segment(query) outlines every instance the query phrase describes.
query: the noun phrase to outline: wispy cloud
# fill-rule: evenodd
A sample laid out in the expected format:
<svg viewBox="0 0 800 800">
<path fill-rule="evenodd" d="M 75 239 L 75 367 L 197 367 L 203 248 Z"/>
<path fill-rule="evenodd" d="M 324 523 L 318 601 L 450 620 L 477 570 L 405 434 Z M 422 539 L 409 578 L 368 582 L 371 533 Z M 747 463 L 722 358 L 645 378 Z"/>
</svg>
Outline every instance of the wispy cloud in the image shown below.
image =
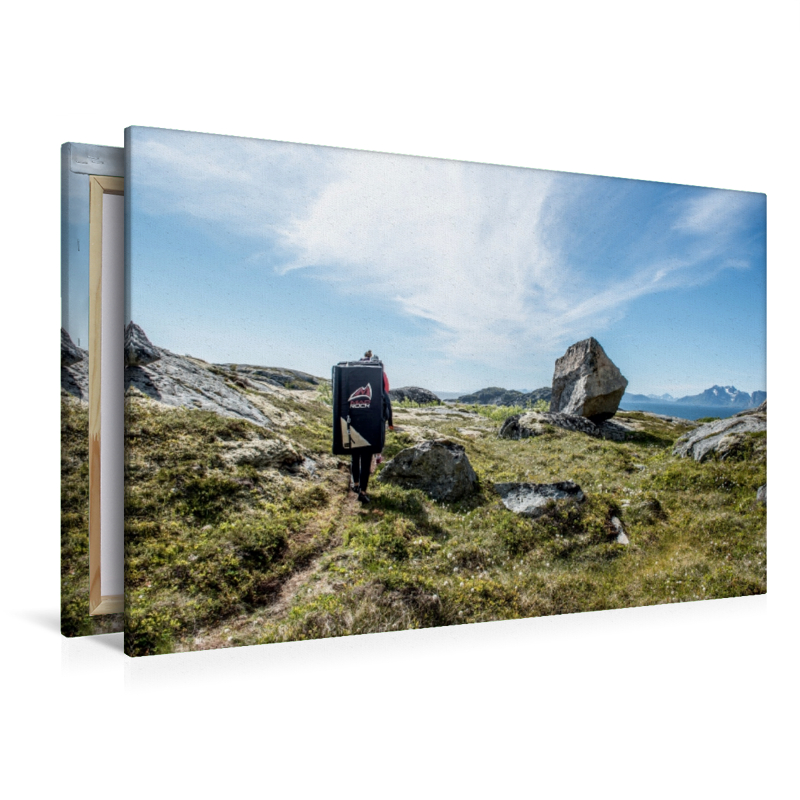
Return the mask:
<svg viewBox="0 0 800 800">
<path fill-rule="evenodd" d="M 428 322 L 439 349 L 450 357 L 485 362 L 514 350 L 529 353 L 550 352 L 589 332 L 596 334 L 624 314 L 627 305 L 642 296 L 707 282 L 725 268 L 747 268 L 747 255 L 734 245 L 748 216 L 762 200 L 748 193 L 669 187 L 658 190 L 672 201 L 641 208 L 642 185 L 632 181 L 615 182 L 613 203 L 594 202 L 599 180 L 550 172 L 238 139 L 147 131 L 137 139 L 137 150 L 147 158 L 148 170 L 138 173 L 147 193 L 147 213 L 187 215 L 222 236 L 238 238 L 243 261 L 258 262 L 266 252 L 276 266 L 276 280 L 291 280 L 304 273 L 308 280 L 328 280 L 336 291 L 364 296 L 410 318 Z M 582 205 L 593 218 L 589 229 L 603 233 L 593 240 L 576 209 Z M 635 216 L 642 224 L 626 226 L 626 215 Z"/>
</svg>

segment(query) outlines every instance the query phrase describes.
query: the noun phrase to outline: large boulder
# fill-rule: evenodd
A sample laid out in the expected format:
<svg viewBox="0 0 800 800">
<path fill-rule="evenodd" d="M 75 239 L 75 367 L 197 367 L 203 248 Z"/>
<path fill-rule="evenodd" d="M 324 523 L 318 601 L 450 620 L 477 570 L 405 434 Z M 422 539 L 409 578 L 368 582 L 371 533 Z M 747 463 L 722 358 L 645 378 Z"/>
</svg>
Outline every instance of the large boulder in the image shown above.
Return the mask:
<svg viewBox="0 0 800 800">
<path fill-rule="evenodd" d="M 422 405 L 431 404 L 439 404 L 443 401 L 431 391 L 420 387 L 409 386 L 396 389 L 390 390 L 389 395 L 391 400 L 399 402 L 404 401 L 408 401 Z"/>
<path fill-rule="evenodd" d="M 580 486 L 571 481 L 566 481 L 549 484 L 523 483 L 498 483 L 493 486 L 501 497 L 503 504 L 507 509 L 522 516 L 534 518 L 543 515 L 551 506 L 567 503 L 580 503 L 586 500 Z"/>
<path fill-rule="evenodd" d="M 766 414 L 755 411 L 719 420 L 701 425 L 678 439 L 673 449 L 674 456 L 691 457 L 696 461 L 701 462 L 715 455 L 720 461 L 739 454 L 751 434 L 767 431 Z"/>
<path fill-rule="evenodd" d="M 500 438 L 515 439 L 521 439 L 538 436 L 546 432 L 549 425 L 599 438 L 615 441 L 624 441 L 632 436 L 634 432 L 632 428 L 615 421 L 609 420 L 603 421 L 598 424 L 582 416 L 549 412 L 529 412 L 510 417 L 504 421 L 499 432 Z"/>
<path fill-rule="evenodd" d="M 569 347 L 565 354 L 556 361 L 553 379 L 550 411 L 586 417 L 595 422 L 601 422 L 614 416 L 628 382 L 595 339 L 591 337 Z"/>
<path fill-rule="evenodd" d="M 159 351 L 151 343 L 141 327 L 131 321 L 126 325 L 124 343 L 125 366 L 144 366 L 158 361 L 161 357 Z"/>
<path fill-rule="evenodd" d="M 455 501 L 467 496 L 477 487 L 477 477 L 467 457 L 464 447 L 447 440 L 435 440 L 424 442 L 416 446 L 403 450 L 386 464 L 377 476 L 378 481 L 387 482 L 411 489 L 420 489 L 434 499 L 441 501 Z"/>
</svg>

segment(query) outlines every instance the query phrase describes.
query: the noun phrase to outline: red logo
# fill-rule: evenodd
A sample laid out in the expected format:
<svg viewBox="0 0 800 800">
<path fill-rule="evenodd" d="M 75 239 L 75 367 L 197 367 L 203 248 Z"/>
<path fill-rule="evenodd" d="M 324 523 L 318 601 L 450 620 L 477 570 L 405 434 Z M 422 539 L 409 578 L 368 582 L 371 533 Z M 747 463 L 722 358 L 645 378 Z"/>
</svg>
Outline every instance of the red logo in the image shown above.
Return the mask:
<svg viewBox="0 0 800 800">
<path fill-rule="evenodd" d="M 372 394 L 371 384 L 367 384 L 367 385 L 358 389 L 348 398 L 348 402 L 351 408 L 368 408 L 371 402 Z"/>
</svg>

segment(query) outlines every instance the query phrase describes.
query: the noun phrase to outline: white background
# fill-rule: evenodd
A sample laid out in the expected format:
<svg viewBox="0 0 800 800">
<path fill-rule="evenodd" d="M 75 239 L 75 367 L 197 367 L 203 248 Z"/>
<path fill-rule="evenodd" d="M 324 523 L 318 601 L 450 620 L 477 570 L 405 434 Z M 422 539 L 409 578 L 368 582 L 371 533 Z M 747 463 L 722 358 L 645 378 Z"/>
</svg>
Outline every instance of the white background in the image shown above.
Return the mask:
<svg viewBox="0 0 800 800">
<path fill-rule="evenodd" d="M 796 790 L 798 580 L 795 403 L 798 188 L 798 2 L 413 3 L 173 3 L 163 2 L 15 4 L 5 10 L 3 24 L 2 322 L 3 518 L 2 594 L 3 788 L 12 796 L 220 797 L 247 794 L 270 797 L 786 797 Z M 59 145 L 65 140 L 119 146 L 129 123 L 767 192 L 768 198 L 770 462 L 769 593 L 766 597 L 135 660 L 122 656 L 119 635 L 67 642 L 58 632 L 59 559 L 58 508 Z"/>
</svg>

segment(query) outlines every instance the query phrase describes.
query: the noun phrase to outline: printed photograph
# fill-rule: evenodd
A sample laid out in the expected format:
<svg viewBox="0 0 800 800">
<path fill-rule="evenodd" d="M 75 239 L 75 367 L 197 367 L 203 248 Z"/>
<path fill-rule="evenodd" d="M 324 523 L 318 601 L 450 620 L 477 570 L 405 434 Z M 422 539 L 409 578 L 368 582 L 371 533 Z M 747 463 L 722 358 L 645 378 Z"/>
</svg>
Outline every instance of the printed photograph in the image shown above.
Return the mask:
<svg viewBox="0 0 800 800">
<path fill-rule="evenodd" d="M 139 656 L 743 596 L 766 593 L 766 195 L 755 193 L 137 127 L 126 130 L 125 531 L 125 650 Z"/>
<path fill-rule="evenodd" d="M 61 287 L 60 432 L 61 512 L 60 516 L 61 596 L 60 625 L 62 634 L 67 638 L 123 631 L 122 599 L 116 607 L 102 606 L 102 597 L 92 597 L 113 590 L 122 595 L 122 568 L 121 547 L 116 548 L 119 556 L 117 568 L 118 582 L 115 586 L 107 580 L 114 570 L 107 568 L 105 583 L 96 574 L 91 592 L 90 523 L 90 416 L 89 390 L 90 380 L 90 244 L 94 226 L 102 225 L 102 219 L 92 219 L 90 208 L 91 183 L 98 178 L 107 183 L 109 178 L 120 181 L 124 164 L 122 149 L 65 142 L 61 152 Z M 95 503 L 95 535 L 99 534 L 99 508 Z M 95 492 L 100 485 L 96 479 Z"/>
</svg>

